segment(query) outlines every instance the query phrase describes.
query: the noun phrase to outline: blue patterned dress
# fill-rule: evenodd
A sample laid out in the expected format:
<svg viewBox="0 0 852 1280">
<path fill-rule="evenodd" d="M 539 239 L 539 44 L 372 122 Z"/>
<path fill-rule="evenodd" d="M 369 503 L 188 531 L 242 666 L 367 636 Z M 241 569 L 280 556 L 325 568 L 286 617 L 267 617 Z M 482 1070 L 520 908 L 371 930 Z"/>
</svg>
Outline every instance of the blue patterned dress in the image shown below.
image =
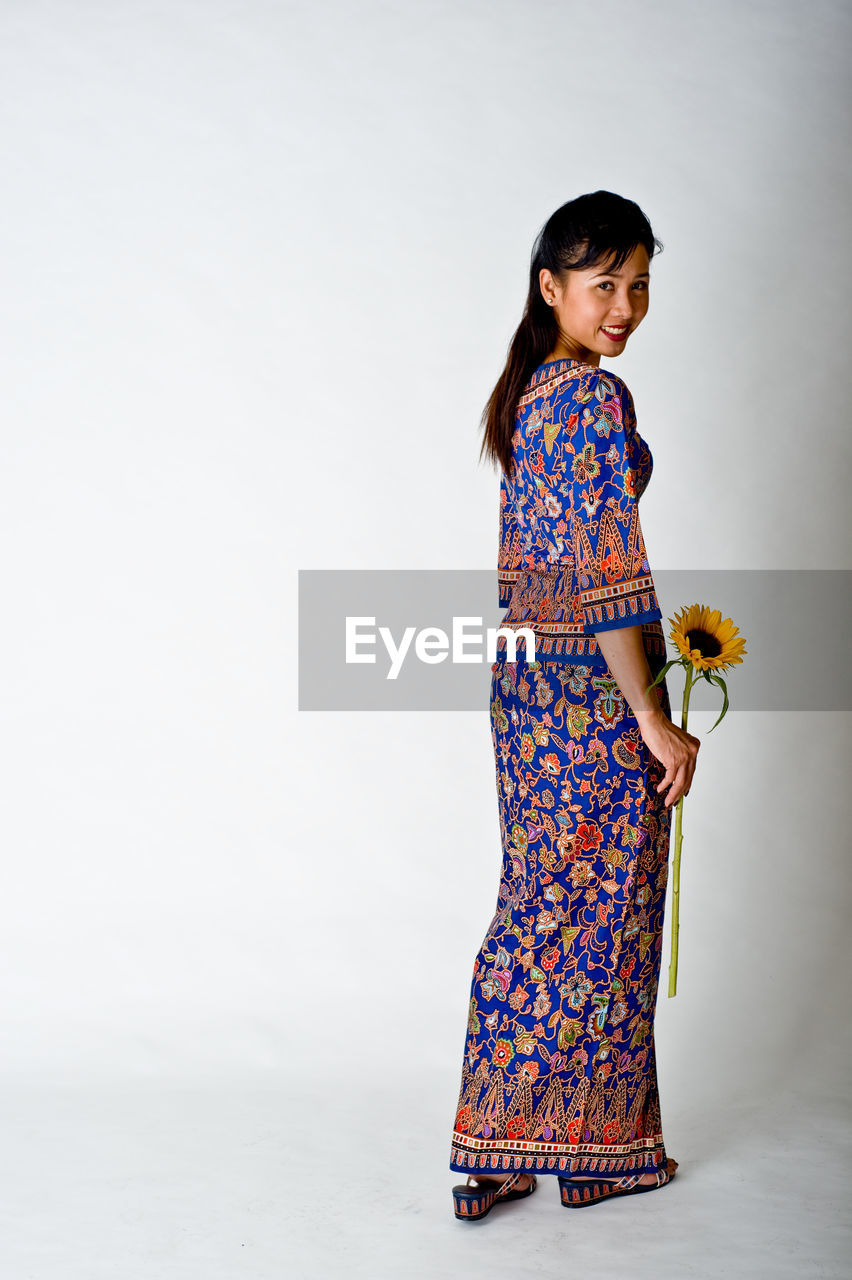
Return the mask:
<svg viewBox="0 0 852 1280">
<path fill-rule="evenodd" d="M 514 473 L 500 480 L 499 602 L 509 607 L 501 627 L 533 631 L 537 662 L 528 662 L 520 639 L 515 662 L 503 643 L 492 669 L 490 708 L 503 854 L 495 913 L 474 961 L 460 1087 L 451 1145 L 450 1169 L 463 1173 L 525 1171 L 566 1176 L 655 1172 L 666 1168 L 655 1058 L 654 1017 L 660 972 L 671 814 L 655 789 L 665 771 L 649 750 L 594 637 L 594 631 L 639 624 L 653 675 L 667 659 L 660 611 L 639 522 L 638 502 L 653 469 L 652 453 L 637 432 L 632 397 L 616 374 L 574 361 L 560 360 L 539 365 L 519 402 L 513 441 Z M 669 693 L 663 681 L 656 695 L 670 717 Z"/>
</svg>

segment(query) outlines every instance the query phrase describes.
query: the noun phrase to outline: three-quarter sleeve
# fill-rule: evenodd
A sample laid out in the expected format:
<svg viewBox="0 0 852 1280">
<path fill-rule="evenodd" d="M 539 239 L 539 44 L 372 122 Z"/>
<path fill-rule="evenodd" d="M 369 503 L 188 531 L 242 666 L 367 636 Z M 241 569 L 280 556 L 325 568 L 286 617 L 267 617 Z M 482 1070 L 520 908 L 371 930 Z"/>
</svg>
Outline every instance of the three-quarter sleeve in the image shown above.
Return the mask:
<svg viewBox="0 0 852 1280">
<path fill-rule="evenodd" d="M 522 563 L 521 540 L 517 518 L 510 494 L 506 474 L 502 471 L 500 488 L 499 507 L 498 583 L 499 607 L 508 607 L 514 585 L 519 576 Z"/>
<path fill-rule="evenodd" d="M 609 372 L 598 377 L 580 416 L 577 443 L 571 464 L 572 532 L 577 601 L 586 630 L 608 630 L 662 619 L 641 527 L 638 506 L 641 486 L 639 449 L 643 447 L 636 433 L 636 419 L 631 393 L 623 382 Z"/>
</svg>

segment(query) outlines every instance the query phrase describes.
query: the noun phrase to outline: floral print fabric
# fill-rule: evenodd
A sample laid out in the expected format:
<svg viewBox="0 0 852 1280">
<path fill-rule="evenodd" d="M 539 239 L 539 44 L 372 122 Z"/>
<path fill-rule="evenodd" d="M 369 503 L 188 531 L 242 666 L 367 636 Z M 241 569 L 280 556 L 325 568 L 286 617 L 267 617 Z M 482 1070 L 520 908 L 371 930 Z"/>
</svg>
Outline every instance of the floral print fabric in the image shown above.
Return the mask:
<svg viewBox="0 0 852 1280">
<path fill-rule="evenodd" d="M 519 1170 L 570 1175 L 654 1171 L 666 1168 L 657 1080 L 653 1023 L 660 971 L 671 812 L 655 788 L 665 772 L 642 740 L 637 723 L 609 670 L 551 660 L 531 664 L 499 661 L 492 666 L 491 713 L 503 855 L 495 913 L 474 961 L 460 1088 L 451 1145 L 451 1169 L 461 1172 Z M 660 705 L 671 716 L 666 682 L 656 687 Z"/>
<path fill-rule="evenodd" d="M 639 518 L 639 500 L 650 480 L 654 462 L 649 447 L 638 431 L 631 392 L 616 374 L 571 359 L 547 362 L 535 371 L 517 405 L 512 476 L 501 475 L 498 565 L 499 603 L 508 610 L 500 626 L 513 630 L 530 626 L 536 638 L 536 657 L 604 664 L 593 631 L 640 624 L 647 653 L 658 657 L 665 654 L 660 610 Z M 513 657 L 502 637 L 497 647 L 497 658 Z M 524 653 L 524 642 L 519 639 L 517 653 Z"/>
</svg>

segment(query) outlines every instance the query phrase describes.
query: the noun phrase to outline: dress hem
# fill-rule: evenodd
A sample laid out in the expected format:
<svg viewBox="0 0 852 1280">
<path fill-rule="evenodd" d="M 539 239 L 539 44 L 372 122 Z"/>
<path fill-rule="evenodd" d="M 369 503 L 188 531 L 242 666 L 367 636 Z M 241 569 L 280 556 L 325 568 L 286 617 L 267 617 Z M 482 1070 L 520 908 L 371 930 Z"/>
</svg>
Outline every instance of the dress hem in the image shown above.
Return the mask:
<svg viewBox="0 0 852 1280">
<path fill-rule="evenodd" d="M 511 1150 L 512 1144 L 503 1141 L 498 1152 L 477 1154 L 452 1147 L 449 1168 L 454 1172 L 476 1175 L 476 1173 L 529 1172 L 570 1177 L 590 1175 L 615 1176 L 657 1172 L 668 1164 L 665 1147 L 661 1139 L 642 1151 L 628 1156 L 605 1154 L 603 1147 L 600 1154 L 588 1153 L 588 1144 L 583 1144 L 587 1151 L 585 1155 L 557 1154 L 536 1155 L 522 1150 Z"/>
</svg>

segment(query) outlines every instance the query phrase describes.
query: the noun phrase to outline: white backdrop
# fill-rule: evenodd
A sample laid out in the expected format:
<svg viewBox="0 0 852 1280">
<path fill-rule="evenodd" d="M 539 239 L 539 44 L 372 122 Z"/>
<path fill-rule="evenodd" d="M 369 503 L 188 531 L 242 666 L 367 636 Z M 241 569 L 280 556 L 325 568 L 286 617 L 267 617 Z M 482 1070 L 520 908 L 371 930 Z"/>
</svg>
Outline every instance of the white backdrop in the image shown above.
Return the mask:
<svg viewBox="0 0 852 1280">
<path fill-rule="evenodd" d="M 4 258 L 2 490 L 4 573 L 2 1000 L 3 1272 L 23 1278 L 489 1276 L 497 1266 L 562 1277 L 568 1267 L 638 1276 L 843 1276 L 849 1244 L 849 713 L 731 713 L 704 743 L 685 814 L 678 998 L 667 1000 L 668 921 L 656 1028 L 664 1135 L 681 1169 L 666 1196 L 614 1203 L 591 1222 L 564 1222 L 553 1178 L 530 1203 L 502 1209 L 473 1230 L 452 1219 L 448 1162 L 473 958 L 494 908 L 501 855 L 485 683 L 481 715 L 297 713 L 296 571 L 311 568 L 487 568 L 496 562 L 497 476 L 478 462 L 478 420 L 522 311 L 532 239 L 563 201 L 603 186 L 639 201 L 666 248 L 653 263 L 650 314 L 613 368 L 628 382 L 656 464 L 642 519 L 652 568 L 849 568 L 849 6 L 838 3 L 451 3 L 89 2 L 0 4 Z M 820 662 L 820 619 L 814 619 L 812 661 Z M 716 714 L 690 719 L 702 737 Z"/>
</svg>

